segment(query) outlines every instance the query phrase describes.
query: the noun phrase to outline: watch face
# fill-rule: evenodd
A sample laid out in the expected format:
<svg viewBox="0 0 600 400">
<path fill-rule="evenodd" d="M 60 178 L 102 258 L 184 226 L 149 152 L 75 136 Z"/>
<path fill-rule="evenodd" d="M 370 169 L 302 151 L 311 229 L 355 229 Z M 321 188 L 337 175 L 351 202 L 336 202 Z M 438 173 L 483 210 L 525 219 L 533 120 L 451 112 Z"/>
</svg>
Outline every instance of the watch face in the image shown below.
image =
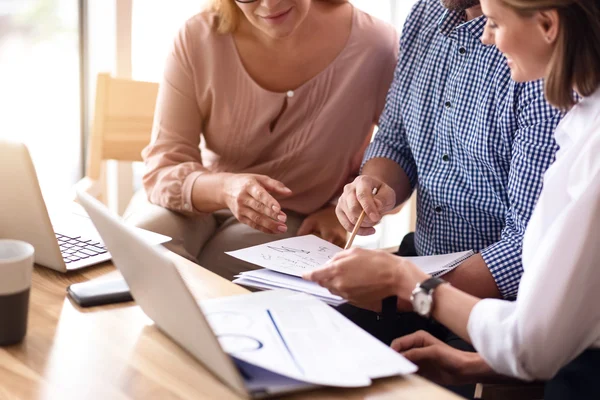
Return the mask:
<svg viewBox="0 0 600 400">
<path fill-rule="evenodd" d="M 423 316 L 429 315 L 431 308 L 432 299 L 430 295 L 425 292 L 421 290 L 413 294 L 412 304 L 413 304 L 414 311 Z"/>
</svg>

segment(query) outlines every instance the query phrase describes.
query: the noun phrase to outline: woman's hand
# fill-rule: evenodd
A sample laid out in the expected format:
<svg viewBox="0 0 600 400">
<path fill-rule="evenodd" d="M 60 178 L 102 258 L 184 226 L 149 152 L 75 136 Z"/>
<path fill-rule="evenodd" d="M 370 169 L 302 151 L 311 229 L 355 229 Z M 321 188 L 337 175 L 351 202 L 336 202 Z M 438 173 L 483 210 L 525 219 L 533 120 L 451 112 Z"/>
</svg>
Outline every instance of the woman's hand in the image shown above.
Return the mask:
<svg viewBox="0 0 600 400">
<path fill-rule="evenodd" d="M 323 239 L 340 247 L 344 247 L 345 245 L 347 235 L 346 231 L 339 222 L 336 215 L 334 206 L 328 206 L 306 217 L 298 230 L 297 235 L 299 236 L 311 234 L 315 234 Z"/>
<path fill-rule="evenodd" d="M 375 233 L 373 226 L 379 222 L 384 214 L 392 210 L 396 203 L 396 194 L 392 188 L 378 179 L 367 175 L 363 175 L 358 177 L 351 183 L 345 186 L 343 194 L 339 199 L 336 209 L 336 214 L 343 227 L 350 233 L 353 229 L 364 209 L 366 214 L 357 235 L 370 235 Z M 374 188 L 379 189 L 376 195 L 372 194 Z"/>
<path fill-rule="evenodd" d="M 355 248 L 337 254 L 323 267 L 303 275 L 304 279 L 313 281 L 326 288 L 332 293 L 340 296 L 361 307 L 377 311 L 383 299 L 387 297 L 397 295 L 399 299 L 399 305 L 406 304 L 416 284 L 430 277 L 411 263 L 390 253 L 380 250 L 368 250 Z"/>
<path fill-rule="evenodd" d="M 419 367 L 419 374 L 439 384 L 446 385 L 460 385 L 488 381 L 492 378 L 499 377 L 485 362 L 477 353 L 463 351 L 453 348 L 424 331 L 417 332 L 394 340 L 391 345 L 394 350 L 400 353 Z"/>
<path fill-rule="evenodd" d="M 279 203 L 273 195 L 280 197 L 288 197 L 293 192 L 282 183 L 263 175 L 251 174 L 231 174 L 226 177 L 223 186 L 224 202 L 238 220 L 247 225 L 262 232 L 272 234 L 287 232 L 286 220 L 287 216 L 282 211 Z"/>
</svg>

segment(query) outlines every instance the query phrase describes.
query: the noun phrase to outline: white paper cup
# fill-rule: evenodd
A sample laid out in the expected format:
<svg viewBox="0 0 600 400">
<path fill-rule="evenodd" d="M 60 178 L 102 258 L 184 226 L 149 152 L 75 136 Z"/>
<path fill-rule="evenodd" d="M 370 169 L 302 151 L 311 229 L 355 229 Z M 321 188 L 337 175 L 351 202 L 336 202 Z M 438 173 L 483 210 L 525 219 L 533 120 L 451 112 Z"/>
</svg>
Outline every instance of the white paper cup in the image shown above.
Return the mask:
<svg viewBox="0 0 600 400">
<path fill-rule="evenodd" d="M 0 346 L 18 343 L 23 339 L 26 333 L 32 272 L 34 261 L 34 249 L 32 245 L 22 241 L 6 239 L 0 239 Z"/>
</svg>

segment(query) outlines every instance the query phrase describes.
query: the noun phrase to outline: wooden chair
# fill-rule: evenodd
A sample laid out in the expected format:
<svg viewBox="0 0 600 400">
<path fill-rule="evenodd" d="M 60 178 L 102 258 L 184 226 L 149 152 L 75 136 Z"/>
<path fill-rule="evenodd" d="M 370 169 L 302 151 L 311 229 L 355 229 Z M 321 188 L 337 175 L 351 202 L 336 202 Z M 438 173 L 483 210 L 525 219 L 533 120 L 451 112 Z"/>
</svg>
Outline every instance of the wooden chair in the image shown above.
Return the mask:
<svg viewBox="0 0 600 400">
<path fill-rule="evenodd" d="M 108 190 L 106 182 L 105 160 L 114 160 L 131 162 L 142 161 L 141 154 L 142 149 L 150 142 L 155 106 L 158 90 L 158 84 L 154 83 L 114 78 L 104 72 L 97 76 L 97 84 L 94 117 L 92 128 L 87 148 L 86 176 L 75 185 L 76 189 L 85 191 L 108 205 Z M 133 183 L 129 182 L 128 198 L 118 196 L 119 210 L 121 213 L 133 193 Z"/>
</svg>

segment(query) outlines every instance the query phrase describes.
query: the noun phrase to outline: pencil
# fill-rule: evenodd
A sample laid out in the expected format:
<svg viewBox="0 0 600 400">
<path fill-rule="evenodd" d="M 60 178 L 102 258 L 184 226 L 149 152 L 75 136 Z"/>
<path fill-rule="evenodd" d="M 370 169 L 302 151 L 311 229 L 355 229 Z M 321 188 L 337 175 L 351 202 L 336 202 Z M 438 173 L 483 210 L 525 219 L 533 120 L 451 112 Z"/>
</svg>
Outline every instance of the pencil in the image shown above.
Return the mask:
<svg viewBox="0 0 600 400">
<path fill-rule="evenodd" d="M 352 245 L 354 239 L 366 215 L 366 213 L 364 209 L 363 209 L 353 230 L 344 248 L 344 250 L 349 249 Z M 374 195 L 376 195 L 378 191 L 378 188 L 373 188 L 372 193 Z"/>
</svg>

